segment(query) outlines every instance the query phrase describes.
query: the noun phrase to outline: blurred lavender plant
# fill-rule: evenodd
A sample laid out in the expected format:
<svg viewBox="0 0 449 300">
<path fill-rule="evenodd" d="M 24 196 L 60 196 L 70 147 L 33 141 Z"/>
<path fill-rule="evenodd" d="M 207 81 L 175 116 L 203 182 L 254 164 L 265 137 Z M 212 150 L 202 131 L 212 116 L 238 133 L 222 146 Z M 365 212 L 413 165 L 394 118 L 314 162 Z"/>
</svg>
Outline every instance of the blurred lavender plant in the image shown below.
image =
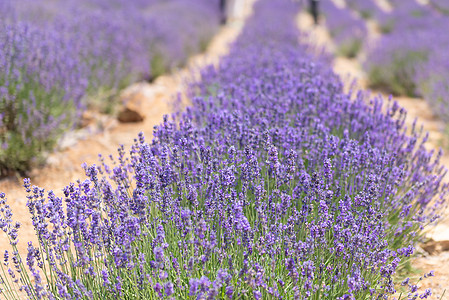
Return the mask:
<svg viewBox="0 0 449 300">
<path fill-rule="evenodd" d="M 441 12 L 447 15 L 449 15 L 449 3 L 447 1 L 441 0 L 433 0 L 429 2 L 437 9 Z"/>
<path fill-rule="evenodd" d="M 412 31 L 405 31 L 407 32 L 395 33 L 382 37 L 378 43 L 368 48 L 367 60 L 365 61 L 364 66 L 368 73 L 370 87 L 378 88 L 393 94 L 398 95 L 416 96 L 417 92 L 417 84 L 415 78 L 420 65 L 428 59 L 429 55 L 429 37 L 426 32 Z"/>
<path fill-rule="evenodd" d="M 365 22 L 361 19 L 357 18 L 348 8 L 339 8 L 331 1 L 322 1 L 323 12 L 326 18 L 326 25 L 337 46 L 337 54 L 348 57 L 356 57 L 363 45 L 363 40 L 366 35 L 367 31 Z"/>
<path fill-rule="evenodd" d="M 0 30 L 0 145 L 0 177 L 6 170 L 13 170 L 26 171 L 30 166 L 31 160 L 37 156 L 41 151 L 49 149 L 53 145 L 55 136 L 70 126 L 82 108 L 81 98 L 85 90 L 86 82 L 82 76 L 77 57 L 70 45 L 64 43 L 62 37 L 56 31 L 46 32 L 40 31 L 25 23 L 18 23 L 13 25 L 4 25 Z"/>
<path fill-rule="evenodd" d="M 391 33 L 394 29 L 394 31 L 399 32 L 408 30 L 419 29 L 423 26 L 428 27 L 437 15 L 435 15 L 435 12 L 427 6 L 420 5 L 415 1 L 400 1 L 393 3 L 393 11 L 389 13 L 381 14 L 377 21 L 382 33 Z"/>
<path fill-rule="evenodd" d="M 371 86 L 383 89 L 398 95 L 423 96 L 429 101 L 434 112 L 444 120 L 449 122 L 448 99 L 448 79 L 447 66 L 448 56 L 445 50 L 449 45 L 449 40 L 445 31 L 449 24 L 449 17 L 444 15 L 428 6 L 419 5 L 413 1 L 396 1 L 394 10 L 383 22 L 391 25 L 390 32 L 382 37 L 378 43 L 369 49 L 365 66 L 368 72 Z"/>
<path fill-rule="evenodd" d="M 417 92 L 421 95 L 428 101 L 434 113 L 442 119 L 445 123 L 449 123 L 449 58 L 447 53 L 440 53 L 440 55 L 433 55 L 431 54 L 427 62 L 419 66 L 415 79 L 417 83 Z M 449 43 L 444 46 L 449 48 Z"/>
<path fill-rule="evenodd" d="M 349 7 L 350 8 L 358 12 L 363 19 L 372 19 L 370 18 L 376 19 L 381 15 L 383 15 L 383 12 L 377 4 L 372 0 L 348 0 L 346 2 Z"/>
<path fill-rule="evenodd" d="M 40 157 L 40 152 L 51 150 L 60 134 L 74 125 L 85 108 L 93 104 L 96 94 L 106 90 L 113 94 L 128 84 L 142 78 L 150 79 L 181 65 L 186 61 L 188 56 L 204 49 L 207 42 L 218 28 L 219 20 L 218 4 L 214 1 L 198 0 L 176 0 L 168 2 L 159 0 L 112 1 L 96 0 L 73 1 L 21 0 L 14 1 L 6 0 L 1 3 L 0 20 L 0 177 L 12 170 L 27 171 L 35 159 Z"/>
<path fill-rule="evenodd" d="M 161 124 L 155 128 L 153 141 L 148 144 L 140 134 L 128 156 L 122 146 L 118 150 L 118 157 L 109 163 L 101 156 L 99 166 L 84 166 L 88 179 L 66 186 L 61 197 L 33 186 L 25 179 L 24 186 L 28 193 L 28 204 L 39 245 L 29 244 L 26 271 L 15 249 L 18 235 L 4 194 L 0 194 L 3 229 L 11 241 L 13 258 L 5 252 L 2 279 L 5 297 L 13 299 L 20 288 L 30 299 L 157 299 L 161 298 L 196 299 L 383 299 L 396 292 L 396 274 L 414 252 L 413 246 L 422 234 L 423 227 L 435 221 L 445 200 L 448 186 L 441 181 L 446 171 L 439 164 L 439 155 L 426 151 L 423 144 L 426 140 L 414 126 L 410 137 L 405 132 L 405 111 L 390 101 L 386 106 L 376 97 L 368 106 L 362 92 L 352 101 L 352 95 L 343 93 L 342 81 L 329 69 L 327 61 L 311 57 L 307 46 L 299 45 L 294 20 L 298 7 L 288 0 L 261 0 L 256 3 L 255 12 L 227 57 L 223 58 L 218 69 L 211 66 L 203 70 L 201 81 L 191 83 L 192 106 L 170 118 L 166 116 Z M 410 285 L 412 296 L 418 291 Z"/>
</svg>

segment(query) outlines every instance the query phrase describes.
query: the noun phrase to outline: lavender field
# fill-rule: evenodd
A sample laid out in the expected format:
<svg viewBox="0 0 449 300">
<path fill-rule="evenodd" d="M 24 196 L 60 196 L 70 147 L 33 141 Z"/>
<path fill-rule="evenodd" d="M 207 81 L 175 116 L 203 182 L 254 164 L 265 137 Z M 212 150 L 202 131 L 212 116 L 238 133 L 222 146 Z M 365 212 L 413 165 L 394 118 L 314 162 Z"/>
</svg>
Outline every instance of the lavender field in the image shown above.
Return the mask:
<svg viewBox="0 0 449 300">
<path fill-rule="evenodd" d="M 138 80 L 154 78 L 183 64 L 188 56 L 203 50 L 208 41 L 218 28 L 220 17 L 217 1 L 211 0 L 147 1 L 97 0 L 73 1 L 25 0 L 0 0 L 0 177 L 11 174 L 15 170 L 25 172 L 38 163 L 43 151 L 51 151 L 61 133 L 77 127 L 84 110 L 95 104 L 100 90 L 113 95 L 126 86 Z M 109 99 L 99 99 L 105 103 Z"/>
<path fill-rule="evenodd" d="M 95 165 L 82 164 L 84 175 L 79 180 L 48 188 L 33 186 L 33 178 L 22 179 L 26 200 L 21 208 L 9 198 L 7 189 L 0 193 L 0 226 L 4 245 L 0 276 L 0 299 L 400 299 L 445 299 L 421 283 L 440 274 L 432 269 L 421 270 L 418 279 L 414 273 L 414 260 L 426 240 L 427 230 L 444 218 L 448 188 L 444 151 L 429 147 L 428 136 L 415 120 L 410 127 L 406 110 L 390 97 L 384 97 L 380 92 L 421 95 L 435 108 L 437 118 L 444 120 L 447 77 L 443 62 L 447 53 L 426 43 L 412 43 L 418 36 L 445 45 L 433 28 L 449 19 L 442 0 L 423 5 L 391 1 L 388 10 L 371 0 L 338 2 L 322 0 L 320 24 L 307 33 L 299 31 L 297 20 L 307 14 L 307 4 L 288 0 L 259 0 L 254 2 L 251 15 L 242 22 L 241 32 L 217 65 L 206 65 L 184 83 L 188 104 L 175 101 L 149 137 L 140 132 L 129 149 L 119 144 L 117 154 L 103 153 Z M 64 2 L 45 0 L 0 0 L 0 143 L 0 173 L 5 176 L 12 170 L 36 170 L 33 160 L 53 148 L 60 134 L 77 128 L 77 122 L 99 90 L 119 91 L 135 81 L 153 79 L 185 64 L 189 56 L 206 50 L 209 40 L 227 30 L 235 30 L 240 23 L 232 20 L 220 29 L 221 18 L 218 1 L 202 0 L 89 0 Z M 333 60 L 340 55 L 358 62 L 366 72 L 369 86 L 380 91 L 376 97 L 352 87 L 348 93 L 345 81 L 333 70 Z M 313 31 L 327 30 L 335 49 L 334 53 L 313 44 Z M 11 206 L 30 212 L 23 227 Z M 379 37 L 372 44 L 367 42 L 374 23 Z M 23 237 L 26 230 L 34 231 L 31 242 Z"/>
</svg>

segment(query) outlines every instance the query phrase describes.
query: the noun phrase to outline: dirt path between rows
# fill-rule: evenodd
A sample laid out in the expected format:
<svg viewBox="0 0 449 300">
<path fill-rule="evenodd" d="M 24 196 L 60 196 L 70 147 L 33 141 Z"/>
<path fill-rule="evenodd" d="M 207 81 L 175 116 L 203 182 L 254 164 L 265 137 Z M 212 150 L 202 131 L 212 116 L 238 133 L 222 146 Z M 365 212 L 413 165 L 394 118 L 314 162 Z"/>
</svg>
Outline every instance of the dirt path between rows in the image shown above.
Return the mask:
<svg viewBox="0 0 449 300">
<path fill-rule="evenodd" d="M 98 163 L 98 156 L 100 152 L 105 158 L 111 154 L 115 156 L 118 147 L 122 143 L 128 151 L 139 132 L 144 132 L 146 139 L 151 140 L 154 126 L 161 123 L 163 115 L 171 113 L 171 101 L 179 94 L 184 95 L 186 79 L 199 75 L 199 69 L 210 64 L 217 64 L 220 58 L 228 53 L 229 47 L 242 30 L 245 20 L 251 13 L 254 0 L 246 0 L 244 9 L 240 17 L 223 26 L 210 43 L 206 51 L 191 58 L 186 67 L 171 74 L 162 76 L 156 79 L 154 83 L 138 83 L 124 90 L 121 97 L 125 98 L 130 95 L 138 95 L 142 101 L 142 109 L 147 113 L 144 122 L 123 124 L 113 120 L 95 120 L 103 123 L 104 128 L 100 133 L 85 135 L 85 131 L 71 133 L 70 136 L 84 136 L 81 140 L 69 142 L 64 141 L 65 149 L 51 154 L 45 167 L 33 170 L 31 174 L 31 183 L 47 190 L 54 190 L 57 195 L 61 195 L 61 189 L 70 183 L 85 177 L 82 167 L 82 163 L 93 164 Z M 18 178 L 10 178 L 0 181 L 0 191 L 6 194 L 14 215 L 12 220 L 21 222 L 19 250 L 21 255 L 26 254 L 26 242 L 30 241 L 37 242 L 26 205 L 26 194 L 22 185 L 22 180 Z M 0 256 L 10 246 L 6 237 L 3 233 L 0 237 Z"/>
<path fill-rule="evenodd" d="M 422 99 L 403 97 L 393 97 L 397 103 L 408 111 L 406 122 L 408 128 L 410 128 L 414 120 L 418 120 L 417 124 L 422 125 L 424 130 L 429 132 L 429 140 L 426 145 L 428 149 L 438 151 L 439 148 L 445 146 L 445 153 L 442 158 L 441 161 L 444 166 L 449 167 L 449 137 L 444 134 L 445 124 L 435 116 L 426 101 Z M 435 277 L 423 279 L 419 284 L 422 291 L 426 288 L 431 288 L 433 294 L 430 299 L 449 299 L 449 251 L 442 251 L 430 254 L 420 248 L 416 249 L 420 254 L 412 261 L 412 265 L 418 273 L 409 275 L 415 279 L 432 270 L 435 271 Z M 342 79 L 345 85 L 345 89 L 348 90 L 353 82 L 356 81 L 355 87 L 359 89 L 368 90 L 368 85 L 367 76 L 362 67 L 362 63 L 366 56 L 365 53 L 360 53 L 356 58 L 350 59 L 343 57 L 335 57 L 333 61 L 333 69 Z M 314 26 L 312 18 L 309 14 L 303 11 L 297 16 L 297 24 L 300 30 L 308 34 L 310 41 L 314 42 L 320 48 L 325 48 L 331 53 L 335 53 L 336 48 L 328 31 L 325 26 L 324 18 L 319 26 Z M 427 236 L 438 244 L 449 241 L 449 218 L 447 209 L 444 216 L 437 225 L 428 230 Z M 380 36 L 373 21 L 368 21 L 367 27 L 369 34 L 367 39 L 369 43 L 375 43 Z M 388 95 L 382 93 L 377 91 L 371 91 L 372 96 L 381 95 L 384 99 L 388 99 Z M 449 175 L 447 175 L 445 180 L 449 180 Z M 444 294 L 443 298 L 440 297 Z"/>
</svg>

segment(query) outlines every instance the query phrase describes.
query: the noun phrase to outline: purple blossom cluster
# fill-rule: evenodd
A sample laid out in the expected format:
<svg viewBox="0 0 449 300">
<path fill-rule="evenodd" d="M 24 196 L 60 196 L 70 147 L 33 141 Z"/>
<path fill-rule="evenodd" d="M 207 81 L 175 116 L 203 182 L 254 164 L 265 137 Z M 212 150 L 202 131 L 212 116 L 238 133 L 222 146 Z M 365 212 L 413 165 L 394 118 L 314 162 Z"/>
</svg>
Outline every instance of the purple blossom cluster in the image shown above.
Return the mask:
<svg viewBox="0 0 449 300">
<path fill-rule="evenodd" d="M 383 36 L 377 44 L 368 51 L 368 59 L 365 66 L 370 75 L 371 84 L 375 87 L 379 87 L 399 95 L 422 96 L 429 101 L 434 112 L 447 122 L 449 118 L 449 108 L 448 101 L 449 93 L 448 68 L 449 56 L 446 50 L 449 46 L 449 38 L 445 31 L 449 24 L 449 16 L 443 14 L 429 5 L 424 6 L 411 1 L 398 1 L 394 7 L 394 11 L 383 20 L 383 26 L 391 26 L 389 33 Z"/>
<path fill-rule="evenodd" d="M 128 153 L 120 146 L 117 157 L 101 157 L 98 165 L 83 165 L 88 179 L 67 185 L 61 197 L 25 182 L 29 209 L 39 245 L 28 244 L 27 272 L 16 251 L 5 253 L 2 280 L 4 287 L 10 283 L 32 299 L 359 299 L 386 299 L 396 292 L 396 275 L 412 254 L 424 226 L 435 221 L 446 198 L 447 185 L 441 182 L 446 170 L 439 165 L 439 156 L 424 149 L 425 137 L 416 127 L 409 136 L 404 125 L 405 112 L 397 103 L 376 98 L 368 105 L 363 93 L 355 95 L 344 93 L 342 81 L 332 72 L 325 58 L 311 56 L 309 46 L 300 44 L 294 20 L 299 7 L 293 2 L 282 0 L 261 0 L 255 3 L 254 13 L 228 55 L 222 59 L 218 67 L 210 66 L 202 70 L 201 80 L 190 83 L 191 106 L 164 119 L 154 130 L 154 139 L 148 143 L 141 133 Z M 1 225 L 15 250 L 18 225 L 14 225 L 4 194 L 0 194 Z M 14 300 L 14 289 L 4 288 L 4 296 Z M 411 296 L 416 293 L 416 286 L 410 284 Z M 419 296 L 426 299 L 431 293 L 426 291 Z"/>
<path fill-rule="evenodd" d="M 29 168 L 32 158 L 42 151 L 51 149 L 53 142 L 59 134 L 75 125 L 81 113 L 100 90 L 115 91 L 136 80 L 153 78 L 184 63 L 189 56 L 202 50 L 219 26 L 218 1 L 198 0 L 175 0 L 171 1 L 151 0 L 110 0 L 57 1 L 41 0 L 2 0 L 0 6 L 0 177 L 9 169 L 24 171 Z"/>
<path fill-rule="evenodd" d="M 363 45 L 363 40 L 366 36 L 367 30 L 365 22 L 349 9 L 337 7 L 332 1 L 322 1 L 320 4 L 326 19 L 326 25 L 333 39 L 337 46 L 337 54 L 349 57 L 355 57 L 361 49 Z"/>
</svg>

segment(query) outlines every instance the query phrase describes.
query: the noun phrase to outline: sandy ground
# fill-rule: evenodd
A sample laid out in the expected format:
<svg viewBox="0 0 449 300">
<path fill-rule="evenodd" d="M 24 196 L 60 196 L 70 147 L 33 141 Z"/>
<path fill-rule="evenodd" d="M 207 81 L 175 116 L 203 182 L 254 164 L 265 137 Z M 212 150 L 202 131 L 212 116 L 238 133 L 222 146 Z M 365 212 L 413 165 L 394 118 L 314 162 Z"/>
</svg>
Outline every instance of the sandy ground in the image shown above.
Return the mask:
<svg viewBox="0 0 449 300">
<path fill-rule="evenodd" d="M 78 179 L 85 178 L 81 165 L 85 162 L 89 164 L 98 163 L 98 153 L 106 157 L 110 154 L 115 155 L 118 147 L 122 143 L 128 150 L 140 131 L 144 133 L 147 140 L 152 139 L 153 127 L 161 123 L 163 115 L 171 112 L 171 101 L 179 94 L 184 95 L 186 79 L 198 76 L 198 70 L 209 64 L 217 64 L 220 58 L 228 53 L 230 44 L 235 40 L 243 27 L 245 19 L 251 14 L 253 4 L 255 0 L 246 0 L 244 9 L 241 15 L 231 21 L 220 30 L 212 40 L 205 52 L 190 59 L 186 67 L 164 76 L 159 77 L 154 83 L 138 83 L 124 90 L 122 97 L 138 92 L 143 98 L 142 109 L 146 111 L 146 117 L 143 122 L 123 124 L 113 120 L 102 120 L 104 128 L 100 133 L 86 135 L 84 131 L 82 134 L 75 132 L 69 136 L 84 136 L 81 140 L 71 141 L 64 140 L 65 148 L 50 155 L 45 167 L 31 171 L 31 183 L 47 190 L 53 189 L 57 195 L 61 195 L 62 188 Z M 9 205 L 13 208 L 13 220 L 21 222 L 19 251 L 26 256 L 26 243 L 30 241 L 37 242 L 26 205 L 26 193 L 23 188 L 21 178 L 11 178 L 0 181 L 0 191 L 6 193 Z M 0 252 L 9 247 L 9 242 L 4 234 L 0 234 Z"/>
<path fill-rule="evenodd" d="M 446 146 L 445 153 L 441 160 L 446 167 L 449 167 L 449 149 L 447 149 L 449 138 L 444 132 L 445 124 L 435 116 L 426 101 L 422 99 L 403 97 L 395 97 L 394 99 L 400 105 L 406 109 L 408 113 L 406 123 L 409 128 L 416 117 L 418 124 L 422 125 L 425 131 L 429 132 L 429 141 L 426 146 L 430 150 L 435 149 L 436 151 L 441 147 Z M 423 274 L 433 270 L 437 276 L 423 279 L 419 284 L 422 290 L 425 288 L 431 288 L 433 293 L 431 299 L 449 299 L 449 252 L 442 252 L 431 255 L 420 249 L 421 255 L 412 261 L 412 265 L 416 271 L 409 276 L 415 278 L 415 282 Z M 362 89 L 367 89 L 368 84 L 366 75 L 362 68 L 362 63 L 366 56 L 362 51 L 355 59 L 350 59 L 343 57 L 335 57 L 333 63 L 334 70 L 343 80 L 347 90 L 355 78 L 356 81 L 356 87 Z M 298 16 L 297 20 L 297 24 L 301 31 L 307 32 L 311 40 L 315 42 L 317 46 L 326 48 L 330 53 L 334 53 L 335 46 L 326 28 L 324 18 L 319 26 L 314 26 L 311 16 L 305 12 L 301 12 Z M 430 228 L 427 233 L 428 237 L 438 242 L 449 240 L 449 212 L 446 210 L 437 226 Z M 368 21 L 368 28 L 369 34 L 367 38 L 368 43 L 375 43 L 380 36 L 374 21 Z M 378 0 L 381 7 L 386 10 L 391 10 L 386 1 Z M 386 100 L 389 96 L 377 91 L 371 91 L 371 95 L 375 96 L 380 95 Z M 338 0 L 334 0 L 336 4 L 340 6 Z M 449 180 L 449 176 L 446 176 L 446 180 Z"/>
</svg>

